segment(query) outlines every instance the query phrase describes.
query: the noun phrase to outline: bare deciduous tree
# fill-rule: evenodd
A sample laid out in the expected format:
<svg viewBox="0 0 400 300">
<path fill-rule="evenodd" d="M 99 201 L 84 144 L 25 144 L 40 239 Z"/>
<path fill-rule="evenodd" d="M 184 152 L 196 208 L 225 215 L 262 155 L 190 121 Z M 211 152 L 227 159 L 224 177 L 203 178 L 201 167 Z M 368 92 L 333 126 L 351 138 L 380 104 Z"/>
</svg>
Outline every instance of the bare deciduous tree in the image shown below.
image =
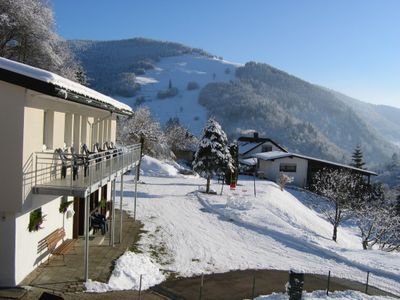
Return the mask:
<svg viewBox="0 0 400 300">
<path fill-rule="evenodd" d="M 77 80 L 78 64 L 74 58 L 66 43 L 55 31 L 53 12 L 47 1 L 37 0 L 0 0 L 0 56 L 44 69 L 53 72 L 70 79 Z"/>
<path fill-rule="evenodd" d="M 355 186 L 352 174 L 347 171 L 339 169 L 335 170 L 324 169 L 315 173 L 313 177 L 313 182 L 311 186 L 311 189 L 320 195 L 326 198 L 330 205 L 324 205 L 321 202 L 319 207 L 328 220 L 333 226 L 333 232 L 332 239 L 337 242 L 337 231 L 338 227 L 343 220 L 350 216 L 351 210 L 350 201 L 352 197 L 352 192 Z"/>
</svg>

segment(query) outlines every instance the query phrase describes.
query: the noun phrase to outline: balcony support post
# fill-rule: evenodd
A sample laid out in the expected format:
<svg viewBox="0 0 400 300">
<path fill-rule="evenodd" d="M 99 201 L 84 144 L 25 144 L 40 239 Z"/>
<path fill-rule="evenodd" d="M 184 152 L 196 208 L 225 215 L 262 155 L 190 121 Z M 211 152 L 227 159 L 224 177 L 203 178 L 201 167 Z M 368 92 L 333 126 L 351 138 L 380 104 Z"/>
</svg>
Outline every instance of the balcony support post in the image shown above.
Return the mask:
<svg viewBox="0 0 400 300">
<path fill-rule="evenodd" d="M 112 201 L 112 216 L 111 241 L 111 246 L 114 247 L 115 245 L 115 204 L 116 188 L 115 179 L 111 181 L 111 185 Z"/>
<path fill-rule="evenodd" d="M 134 182 L 135 186 L 134 201 L 134 221 L 136 221 L 136 213 L 137 197 L 137 189 L 138 173 L 141 172 L 137 169 L 141 166 L 137 165 L 136 164 L 135 171 L 135 178 Z"/>
<path fill-rule="evenodd" d="M 89 216 L 90 202 L 89 204 L 90 199 L 90 195 L 89 195 L 84 198 L 85 203 L 84 208 L 84 233 L 85 238 L 84 259 L 84 280 L 86 283 L 89 279 Z"/>
<path fill-rule="evenodd" d="M 123 193 L 123 181 L 124 177 L 122 172 L 121 175 L 120 192 L 120 228 L 119 239 L 119 243 L 122 243 L 122 235 L 123 217 L 122 211 Z"/>
</svg>

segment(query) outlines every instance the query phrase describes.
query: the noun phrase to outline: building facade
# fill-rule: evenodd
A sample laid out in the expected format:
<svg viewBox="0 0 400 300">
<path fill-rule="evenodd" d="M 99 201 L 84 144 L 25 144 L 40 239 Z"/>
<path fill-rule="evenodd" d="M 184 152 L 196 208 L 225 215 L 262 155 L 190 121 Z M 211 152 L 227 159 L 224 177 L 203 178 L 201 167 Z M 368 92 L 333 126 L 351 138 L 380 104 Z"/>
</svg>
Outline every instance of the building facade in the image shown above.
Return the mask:
<svg viewBox="0 0 400 300">
<path fill-rule="evenodd" d="M 85 212 L 96 207 L 102 199 L 109 201 L 112 197 L 112 186 L 115 190 L 115 178 L 135 164 L 133 154 L 125 151 L 124 155 L 118 156 L 119 161 L 105 173 L 104 177 L 94 177 L 100 166 L 105 168 L 112 163 L 98 154 L 97 164 L 89 157 L 85 157 L 85 166 L 77 164 L 70 153 L 66 163 L 54 153 L 56 149 L 74 149 L 79 152 L 82 145 L 87 144 L 92 151 L 92 144 L 116 143 L 116 115 L 129 115 L 133 113 L 129 107 L 115 100 L 49 72 L 0 58 L 0 134 L 2 141 L 0 160 L 2 166 L 0 174 L 0 179 L 3 183 L 3 191 L 0 200 L 0 286 L 14 286 L 20 283 L 31 271 L 48 258 L 50 254 L 46 249 L 37 249 L 41 240 L 59 228 L 65 229 L 65 239 L 76 239 L 81 236 L 87 236 L 85 231 L 89 221 Z M 30 228 L 33 211 L 41 214 L 43 221 L 37 228 Z M 60 205 L 66 202 L 71 202 L 65 212 L 60 213 Z M 83 168 L 88 168 L 89 174 L 84 174 Z M 77 167 L 77 178 L 72 174 Z M 66 176 L 61 176 L 64 171 Z"/>
</svg>

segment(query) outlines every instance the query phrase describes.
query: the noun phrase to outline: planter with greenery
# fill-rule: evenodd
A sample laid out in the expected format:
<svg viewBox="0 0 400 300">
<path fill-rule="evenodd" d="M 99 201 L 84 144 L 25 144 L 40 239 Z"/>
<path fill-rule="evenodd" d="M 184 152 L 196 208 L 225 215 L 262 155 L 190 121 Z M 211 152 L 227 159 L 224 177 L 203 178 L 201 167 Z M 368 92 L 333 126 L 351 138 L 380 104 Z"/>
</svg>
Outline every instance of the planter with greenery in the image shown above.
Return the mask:
<svg viewBox="0 0 400 300">
<path fill-rule="evenodd" d="M 70 204 L 74 202 L 72 201 L 65 201 L 67 202 L 62 202 L 60 203 L 59 212 L 61 213 L 65 213 L 67 210 Z"/>
<path fill-rule="evenodd" d="M 41 226 L 45 219 L 45 215 L 42 215 L 42 211 L 41 208 L 38 208 L 30 213 L 30 218 L 28 228 L 29 232 L 36 231 L 43 228 Z"/>
</svg>

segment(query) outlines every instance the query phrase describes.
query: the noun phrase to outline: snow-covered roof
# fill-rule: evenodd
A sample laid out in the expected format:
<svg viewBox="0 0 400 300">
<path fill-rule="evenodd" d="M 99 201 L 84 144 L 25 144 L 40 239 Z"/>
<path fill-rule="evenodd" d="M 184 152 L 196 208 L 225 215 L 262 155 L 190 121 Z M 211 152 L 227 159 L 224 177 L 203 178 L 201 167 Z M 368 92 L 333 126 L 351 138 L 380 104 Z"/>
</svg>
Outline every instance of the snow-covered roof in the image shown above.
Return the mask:
<svg viewBox="0 0 400 300">
<path fill-rule="evenodd" d="M 239 163 L 242 164 L 249 166 L 253 166 L 257 164 L 257 162 L 256 158 L 248 158 L 246 159 L 239 159 Z"/>
<path fill-rule="evenodd" d="M 41 92 L 52 90 L 48 87 L 42 86 L 35 90 L 35 85 L 30 83 L 26 79 L 28 78 L 39 81 L 54 87 L 58 88 L 58 92 L 51 95 L 59 98 L 73 100 L 68 98 L 68 93 L 73 93 L 87 99 L 87 100 L 84 104 L 97 107 L 102 109 L 111 110 L 121 113 L 128 114 L 132 114 L 132 108 L 129 106 L 101 93 L 53 73 L 48 71 L 0 57 L 0 69 L 11 72 L 15 75 L 20 75 L 21 78 L 17 78 L 0 74 L 0 79 L 12 83 L 21 85 L 27 88 Z"/>
<path fill-rule="evenodd" d="M 294 153 L 277 151 L 269 151 L 271 152 L 266 152 L 258 153 L 251 155 L 251 157 L 263 160 L 274 160 L 289 157 L 295 157 L 305 159 L 310 161 L 314 161 L 319 162 L 325 164 L 331 165 L 342 168 L 350 169 L 358 172 L 361 173 L 369 175 L 378 175 L 374 172 L 370 171 L 353 167 L 348 165 L 338 163 L 330 161 L 312 157 Z"/>
<path fill-rule="evenodd" d="M 241 155 L 242 155 L 248 152 L 262 144 L 262 142 L 248 142 L 238 141 L 239 153 Z"/>
</svg>

